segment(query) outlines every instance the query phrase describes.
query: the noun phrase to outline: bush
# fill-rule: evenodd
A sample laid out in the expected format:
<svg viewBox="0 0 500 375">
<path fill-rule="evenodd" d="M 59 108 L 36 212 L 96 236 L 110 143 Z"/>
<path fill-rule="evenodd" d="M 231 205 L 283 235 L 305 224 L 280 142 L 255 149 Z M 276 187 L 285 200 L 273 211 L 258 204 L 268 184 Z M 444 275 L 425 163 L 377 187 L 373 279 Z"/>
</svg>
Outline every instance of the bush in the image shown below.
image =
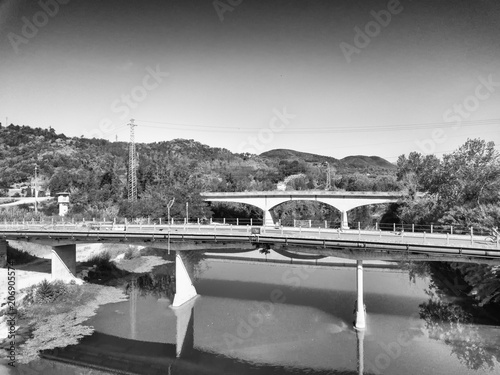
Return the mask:
<svg viewBox="0 0 500 375">
<path fill-rule="evenodd" d="M 24 301 L 29 302 L 27 303 L 50 304 L 56 302 L 62 302 L 67 297 L 69 293 L 68 286 L 63 282 L 59 280 L 51 283 L 45 279 L 40 283 L 35 286 L 28 291 Z"/>
<path fill-rule="evenodd" d="M 25 264 L 30 262 L 38 258 L 32 255 L 25 251 L 14 248 L 9 245 L 7 245 L 7 258 L 10 263 L 16 265 Z"/>
<path fill-rule="evenodd" d="M 93 256 L 86 261 L 82 263 L 85 266 L 93 266 L 95 265 L 97 270 L 104 271 L 110 271 L 115 269 L 116 267 L 111 261 L 111 254 L 107 251 L 103 252 Z"/>
<path fill-rule="evenodd" d="M 129 260 L 140 257 L 141 253 L 134 250 L 136 249 L 130 248 L 125 252 L 124 257 L 124 259 Z"/>
</svg>

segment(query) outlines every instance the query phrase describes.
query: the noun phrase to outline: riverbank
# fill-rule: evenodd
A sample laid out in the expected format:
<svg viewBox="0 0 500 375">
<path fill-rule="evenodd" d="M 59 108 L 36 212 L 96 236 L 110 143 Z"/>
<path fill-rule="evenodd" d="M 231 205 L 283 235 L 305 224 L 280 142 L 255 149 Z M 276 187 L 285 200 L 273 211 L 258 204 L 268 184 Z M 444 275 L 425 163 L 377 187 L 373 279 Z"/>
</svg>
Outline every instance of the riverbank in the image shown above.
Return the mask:
<svg viewBox="0 0 500 375">
<path fill-rule="evenodd" d="M 30 288 L 22 292 L 17 299 L 17 310 L 15 315 L 16 331 L 15 335 L 16 349 L 16 362 L 27 363 L 38 358 L 38 351 L 77 344 L 80 338 L 92 334 L 93 328 L 81 324 L 95 314 L 99 306 L 127 300 L 127 297 L 121 289 L 111 287 L 92 284 L 75 285 L 67 284 L 65 292 L 66 298 L 58 302 L 48 303 L 32 302 L 29 294 L 34 294 Z M 3 314 L 0 324 L 0 332 L 8 332 L 7 316 Z M 0 342 L 0 348 L 7 349 L 10 345 L 10 339 L 4 337 Z M 0 363 L 7 361 L 3 351 L 0 358 Z"/>
</svg>

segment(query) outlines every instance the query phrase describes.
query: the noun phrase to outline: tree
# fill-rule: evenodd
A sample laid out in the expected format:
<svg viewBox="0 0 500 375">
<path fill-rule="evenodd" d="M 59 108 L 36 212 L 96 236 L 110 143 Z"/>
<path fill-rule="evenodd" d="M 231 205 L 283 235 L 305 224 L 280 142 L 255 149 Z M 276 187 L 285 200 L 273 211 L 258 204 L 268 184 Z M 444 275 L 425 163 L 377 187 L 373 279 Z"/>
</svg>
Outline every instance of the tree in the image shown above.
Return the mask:
<svg viewBox="0 0 500 375">
<path fill-rule="evenodd" d="M 433 186 L 435 192 L 439 194 L 441 201 L 447 206 L 459 205 L 474 206 L 481 206 L 482 204 L 495 203 L 499 202 L 500 180 L 500 156 L 493 142 L 486 143 L 484 140 L 477 139 L 469 140 L 456 151 L 450 154 L 444 155 L 442 165 L 440 169 L 440 183 Z"/>
</svg>

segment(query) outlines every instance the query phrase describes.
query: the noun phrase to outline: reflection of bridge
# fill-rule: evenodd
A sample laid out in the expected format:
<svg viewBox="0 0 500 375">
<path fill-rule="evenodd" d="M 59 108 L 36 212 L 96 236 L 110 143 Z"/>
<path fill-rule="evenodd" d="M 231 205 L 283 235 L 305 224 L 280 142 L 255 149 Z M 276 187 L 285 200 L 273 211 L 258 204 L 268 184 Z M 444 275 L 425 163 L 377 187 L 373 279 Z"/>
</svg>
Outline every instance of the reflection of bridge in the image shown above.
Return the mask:
<svg viewBox="0 0 500 375">
<path fill-rule="evenodd" d="M 176 251 L 176 293 L 174 298 L 173 307 L 181 306 L 193 299 L 197 294 L 192 282 L 192 270 L 186 266 L 185 250 L 230 252 L 236 248 L 251 250 L 263 247 L 276 249 L 287 256 L 302 258 L 307 254 L 326 257 L 333 256 L 348 258 L 357 260 L 357 299 L 356 328 L 365 328 L 365 319 L 363 297 L 363 260 L 371 259 L 394 260 L 415 260 L 462 261 L 500 264 L 500 250 L 497 243 L 490 243 L 481 238 L 465 235 L 413 233 L 399 233 L 352 230 L 342 232 L 333 230 L 318 230 L 310 231 L 291 229 L 277 229 L 267 228 L 263 234 L 250 234 L 250 227 L 238 228 L 219 226 L 142 226 L 140 232 L 138 226 L 128 227 L 126 231 L 113 231 L 111 226 L 101 226 L 100 231 L 90 231 L 76 225 L 66 226 L 62 229 L 49 226 L 45 228 L 24 225 L 18 228 L 0 229 L 0 254 L 5 247 L 5 240 L 25 241 L 52 246 L 53 250 L 52 263 L 52 278 L 74 280 L 76 273 L 76 244 L 91 243 L 132 243 Z"/>
<path fill-rule="evenodd" d="M 78 345 L 72 345 L 65 348 L 43 351 L 41 357 L 47 359 L 115 373 L 159 375 L 168 374 L 217 374 L 236 373 L 241 375 L 274 374 L 297 374 L 300 367 L 301 372 L 313 375 L 362 375 L 365 367 L 364 362 L 363 346 L 364 332 L 357 332 L 357 371 L 344 369 L 340 370 L 323 368 L 319 364 L 316 368 L 308 364 L 303 364 L 291 366 L 286 364 L 272 364 L 265 361 L 255 363 L 223 352 L 213 351 L 211 347 L 195 346 L 195 328 L 201 328 L 203 336 L 203 326 L 196 325 L 196 306 L 199 301 L 193 301 L 175 310 L 176 320 L 176 339 L 175 344 L 135 340 L 116 336 L 96 330 L 91 336 L 82 338 Z M 52 374 L 54 370 L 54 363 L 51 365 L 44 374 Z M 43 363 L 37 363 L 38 369 L 43 370 Z M 18 365 L 22 369 L 30 365 Z M 372 370 L 369 366 L 366 370 Z"/>
<path fill-rule="evenodd" d="M 347 212 L 357 207 L 376 204 L 395 202 L 404 195 L 400 192 L 351 192 L 329 191 L 254 191 L 250 192 L 208 192 L 200 194 L 206 201 L 217 202 L 225 202 L 249 204 L 260 208 L 264 213 L 264 225 L 269 226 L 274 224 L 270 211 L 274 207 L 283 203 L 293 201 L 314 201 L 327 204 L 342 212 L 342 229 L 348 229 L 348 221 Z"/>
</svg>

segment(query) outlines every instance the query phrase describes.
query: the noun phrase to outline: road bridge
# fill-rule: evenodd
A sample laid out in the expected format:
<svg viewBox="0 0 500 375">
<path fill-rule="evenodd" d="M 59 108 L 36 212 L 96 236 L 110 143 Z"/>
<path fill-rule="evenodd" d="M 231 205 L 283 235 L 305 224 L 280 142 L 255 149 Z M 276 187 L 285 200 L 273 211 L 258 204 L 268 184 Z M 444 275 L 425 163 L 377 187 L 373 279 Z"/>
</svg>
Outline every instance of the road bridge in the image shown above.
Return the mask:
<svg viewBox="0 0 500 375">
<path fill-rule="evenodd" d="M 264 225 L 273 227 L 274 223 L 270 210 L 280 204 L 291 201 L 315 201 L 327 204 L 341 211 L 342 219 L 341 229 L 348 229 L 348 211 L 358 207 L 369 205 L 395 202 L 403 196 L 403 192 L 365 192 L 325 191 L 305 190 L 303 191 L 262 191 L 240 192 L 205 192 L 200 195 L 205 201 L 220 202 L 240 203 L 252 205 L 261 209 L 264 213 Z"/>
<path fill-rule="evenodd" d="M 67 224 L 62 227 L 24 224 L 19 227 L 0 225 L 0 249 L 5 247 L 5 241 L 11 240 L 31 242 L 52 246 L 52 277 L 56 279 L 74 280 L 76 275 L 76 245 L 88 243 L 121 243 L 140 244 L 176 252 L 176 291 L 172 307 L 179 307 L 196 297 L 197 293 L 193 285 L 193 277 L 183 252 L 188 251 L 230 252 L 237 249 L 269 248 L 279 250 L 291 257 L 304 258 L 304 254 L 342 257 L 356 260 L 357 290 L 356 327 L 362 330 L 365 326 L 365 316 L 363 298 L 363 260 L 373 259 L 392 260 L 423 260 L 488 263 L 493 264 L 500 264 L 500 249 L 498 244 L 479 236 L 415 233 L 400 233 L 353 230 L 304 230 L 300 228 L 276 229 L 263 227 L 261 232 L 252 231 L 250 227 L 239 227 L 213 225 L 155 226 L 128 226 L 126 230 L 115 231 L 113 225 L 101 225 L 98 230 L 91 230 L 81 225 Z"/>
<path fill-rule="evenodd" d="M 0 208 L 5 208 L 19 205 L 32 204 L 43 202 L 51 200 L 56 199 L 55 197 L 10 197 L 6 198 L 2 197 L 1 199 L 0 197 Z"/>
</svg>

